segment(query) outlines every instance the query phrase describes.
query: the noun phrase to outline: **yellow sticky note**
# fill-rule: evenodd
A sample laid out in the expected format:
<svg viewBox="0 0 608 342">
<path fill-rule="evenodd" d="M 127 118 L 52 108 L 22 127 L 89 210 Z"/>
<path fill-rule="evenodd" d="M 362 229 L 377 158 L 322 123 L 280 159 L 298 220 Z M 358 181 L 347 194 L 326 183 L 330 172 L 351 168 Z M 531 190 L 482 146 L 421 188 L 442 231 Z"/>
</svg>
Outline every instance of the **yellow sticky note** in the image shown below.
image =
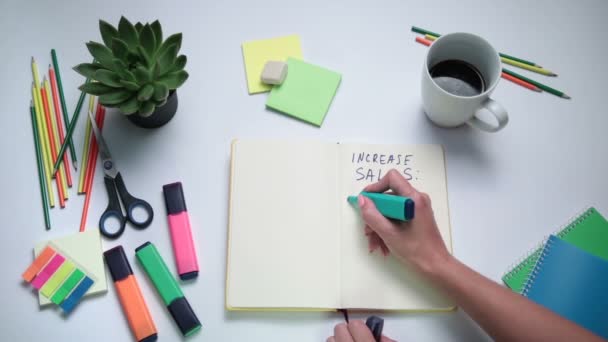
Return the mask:
<svg viewBox="0 0 608 342">
<path fill-rule="evenodd" d="M 75 268 L 74 264 L 68 260 L 65 260 L 63 263 L 56 271 L 47 281 L 44 286 L 40 289 L 40 293 L 49 299 L 55 291 L 72 272 Z"/>
<path fill-rule="evenodd" d="M 270 60 L 286 61 L 288 57 L 303 59 L 299 35 L 290 35 L 287 36 L 269 39 L 252 41 L 246 42 L 242 44 L 242 48 L 249 94 L 252 94 L 269 91 L 273 86 L 262 83 L 261 76 L 265 63 Z"/>
</svg>

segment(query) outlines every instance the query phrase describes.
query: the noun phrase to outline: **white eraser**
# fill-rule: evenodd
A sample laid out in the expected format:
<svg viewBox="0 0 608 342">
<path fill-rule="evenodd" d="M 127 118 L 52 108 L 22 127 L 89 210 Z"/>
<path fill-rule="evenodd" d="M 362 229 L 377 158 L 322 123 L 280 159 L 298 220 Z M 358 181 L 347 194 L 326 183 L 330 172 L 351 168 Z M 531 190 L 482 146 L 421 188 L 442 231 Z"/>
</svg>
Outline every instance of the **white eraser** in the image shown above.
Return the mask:
<svg viewBox="0 0 608 342">
<path fill-rule="evenodd" d="M 282 84 L 287 74 L 287 63 L 280 61 L 268 61 L 265 65 L 261 75 L 261 79 L 263 83 L 267 84 L 278 85 Z"/>
</svg>

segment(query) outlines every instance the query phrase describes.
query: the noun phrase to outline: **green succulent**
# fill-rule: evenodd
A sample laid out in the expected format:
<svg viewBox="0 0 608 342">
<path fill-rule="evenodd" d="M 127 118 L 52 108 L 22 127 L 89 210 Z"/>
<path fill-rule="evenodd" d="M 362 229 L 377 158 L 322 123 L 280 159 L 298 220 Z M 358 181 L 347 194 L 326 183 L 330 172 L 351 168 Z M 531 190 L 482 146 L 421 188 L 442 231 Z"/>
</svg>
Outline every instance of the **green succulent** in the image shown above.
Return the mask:
<svg viewBox="0 0 608 342">
<path fill-rule="evenodd" d="M 102 20 L 98 22 L 104 44 L 92 41 L 86 44 L 89 51 L 94 58 L 93 63 L 83 63 L 75 66 L 74 70 L 92 81 L 84 84 L 78 88 L 82 91 L 99 97 L 99 101 L 105 106 L 118 108 L 126 115 L 137 113 L 142 116 L 150 116 L 156 108 L 165 104 L 171 91 L 181 86 L 188 79 L 188 73 L 184 70 L 187 60 L 185 55 L 178 55 L 182 39 L 182 33 L 173 34 L 163 41 L 163 36 L 161 26 L 158 20 L 148 24 L 139 23 L 132 25 L 125 17 L 121 17 L 117 28 Z"/>
</svg>

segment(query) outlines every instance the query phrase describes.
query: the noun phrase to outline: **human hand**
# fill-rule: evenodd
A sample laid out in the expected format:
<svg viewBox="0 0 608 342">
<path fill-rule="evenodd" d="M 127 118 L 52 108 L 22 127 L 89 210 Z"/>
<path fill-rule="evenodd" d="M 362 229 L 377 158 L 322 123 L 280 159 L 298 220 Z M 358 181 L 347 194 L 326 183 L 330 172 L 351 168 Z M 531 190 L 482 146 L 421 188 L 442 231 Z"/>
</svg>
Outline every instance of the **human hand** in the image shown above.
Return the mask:
<svg viewBox="0 0 608 342">
<path fill-rule="evenodd" d="M 363 191 L 372 192 L 383 192 L 391 190 L 393 194 L 411 198 L 415 204 L 415 216 L 413 220 L 405 222 L 392 221 L 384 217 L 376 208 L 373 201 L 361 195 L 358 198 L 358 203 L 362 217 L 366 224 L 365 233 L 368 238 L 370 253 L 380 248 L 384 255 L 391 253 L 403 262 L 413 266 L 423 273 L 431 272 L 434 266 L 439 262 L 447 260 L 450 256 L 441 236 L 435 221 L 430 199 L 427 194 L 419 192 L 396 170 L 390 170 L 379 182 L 366 186 Z"/>
<path fill-rule="evenodd" d="M 334 335 L 327 338 L 326 342 L 375 342 L 374 338 L 371 332 L 365 323 L 361 320 L 352 320 L 347 323 L 341 323 L 335 326 L 334 331 Z M 381 336 L 381 342 L 395 342 L 395 341 L 383 335 Z"/>
</svg>

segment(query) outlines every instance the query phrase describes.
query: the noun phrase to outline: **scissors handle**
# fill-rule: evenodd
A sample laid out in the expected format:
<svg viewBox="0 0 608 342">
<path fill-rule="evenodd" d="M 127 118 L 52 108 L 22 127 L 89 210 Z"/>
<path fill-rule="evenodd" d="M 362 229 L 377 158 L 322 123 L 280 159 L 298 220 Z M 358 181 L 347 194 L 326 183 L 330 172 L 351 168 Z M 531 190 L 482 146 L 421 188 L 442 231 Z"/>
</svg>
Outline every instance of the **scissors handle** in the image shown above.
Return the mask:
<svg viewBox="0 0 608 342">
<path fill-rule="evenodd" d="M 130 222 L 138 229 L 143 229 L 149 226 L 153 219 L 154 213 L 151 205 L 147 202 L 131 195 L 127 190 L 121 175 L 119 171 L 114 180 L 117 189 L 126 211 L 128 220 Z M 134 210 L 139 207 L 143 209 L 146 214 L 146 218 L 142 221 L 135 218 L 133 214 Z M 124 230 L 124 224 L 123 227 Z"/>
<path fill-rule="evenodd" d="M 123 214 L 121 208 L 117 192 L 116 191 L 115 183 L 113 179 L 108 176 L 104 177 L 104 181 L 108 196 L 108 205 L 106 209 L 102 214 L 99 221 L 99 228 L 102 235 L 109 238 L 114 239 L 119 237 L 124 232 L 127 219 Z M 119 224 L 119 229 L 115 231 L 106 229 L 106 221 L 111 218 L 114 218 L 118 220 Z"/>
</svg>

